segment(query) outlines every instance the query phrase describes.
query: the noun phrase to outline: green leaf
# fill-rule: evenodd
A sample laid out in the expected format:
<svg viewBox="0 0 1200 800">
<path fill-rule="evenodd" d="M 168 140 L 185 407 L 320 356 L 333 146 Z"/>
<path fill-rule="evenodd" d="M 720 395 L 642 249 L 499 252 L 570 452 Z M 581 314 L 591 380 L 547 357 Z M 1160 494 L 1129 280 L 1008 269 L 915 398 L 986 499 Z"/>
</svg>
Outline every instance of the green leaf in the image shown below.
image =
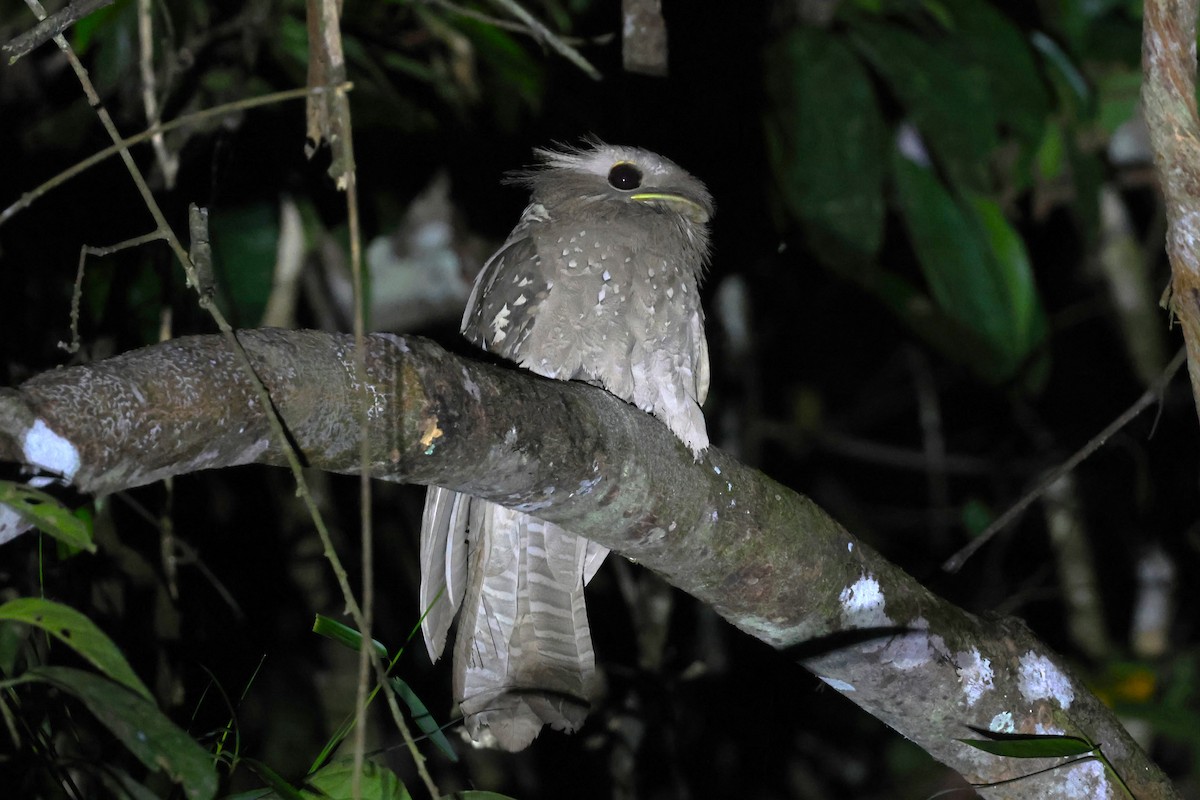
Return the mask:
<svg viewBox="0 0 1200 800">
<path fill-rule="evenodd" d="M 794 29 L 771 45 L 765 56 L 770 111 L 765 121 L 768 154 L 778 190 L 789 212 L 803 225 L 810 246 L 826 264 L 842 262 L 848 251 L 859 257 L 873 257 L 882 242 L 884 215 L 883 189 L 885 128 L 871 81 L 856 55 L 839 39 L 824 31 L 804 27 Z"/>
<path fill-rule="evenodd" d="M 393 691 L 408 707 L 413 720 L 427 737 L 453 762 L 459 761 L 457 755 L 438 723 L 420 699 L 403 680 L 393 676 L 390 680 Z M 315 618 L 313 632 L 338 642 L 356 652 L 361 648 L 362 637 L 360 632 L 340 622 L 319 614 Z M 376 640 L 372 640 L 375 653 L 385 660 L 388 656 L 387 648 Z M 340 742 L 344 732 L 334 739 Z M 376 692 L 372 692 L 372 700 Z M 349 726 L 344 729 L 348 732 Z"/>
<path fill-rule="evenodd" d="M 962 187 L 985 188 L 987 181 L 987 161 L 997 144 L 995 110 L 991 103 L 986 85 L 975 72 L 965 70 L 952 51 L 937 41 L 928 41 L 894 24 L 887 24 L 856 16 L 851 40 L 890 89 L 922 136 L 932 156 L 946 171 L 954 183 Z"/>
<path fill-rule="evenodd" d="M 1100 76 L 1097 82 L 1097 96 L 1098 102 L 1097 121 L 1105 133 L 1110 136 L 1121 126 L 1137 116 L 1141 98 L 1142 75 L 1140 69 L 1114 69 Z"/>
<path fill-rule="evenodd" d="M 210 222 L 214 265 L 217 277 L 219 295 L 232 302 L 236 318 L 243 326 L 252 327 L 260 321 L 265 310 L 272 287 L 279 227 L 278 210 L 273 204 L 259 203 L 254 205 L 213 213 Z"/>
<path fill-rule="evenodd" d="M 324 615 L 317 614 L 314 621 L 313 632 L 337 642 L 356 652 L 361 648 L 362 636 L 359 631 Z M 377 640 L 372 639 L 373 649 L 380 658 L 386 659 L 388 655 L 387 648 Z"/>
<path fill-rule="evenodd" d="M 1050 101 L 1027 40 L 1007 16 L 990 3 L 983 0 L 942 0 L 952 19 L 953 32 L 945 41 L 947 49 L 960 64 L 978 67 L 977 75 L 974 70 L 964 73 L 981 82 L 981 88 L 987 92 L 999 122 L 1021 139 L 1026 147 L 1035 147 L 1041 138 L 1050 106 Z"/>
<path fill-rule="evenodd" d="M 1030 37 L 1033 46 L 1051 69 L 1048 74 L 1053 84 L 1058 87 L 1058 94 L 1062 102 L 1074 101 L 1080 108 L 1086 110 L 1096 101 L 1087 79 L 1069 56 L 1054 39 L 1039 31 L 1035 31 Z"/>
<path fill-rule="evenodd" d="M 394 692 L 408 707 L 413 720 L 421 730 L 439 750 L 453 762 L 458 762 L 458 756 L 436 720 L 421 700 L 403 680 L 393 676 L 390 680 Z"/>
<path fill-rule="evenodd" d="M 1044 182 L 1050 182 L 1064 176 L 1068 163 L 1068 157 L 1065 131 L 1060 122 L 1052 121 L 1047 125 L 1041 142 L 1036 152 L 1034 161 L 1038 178 Z"/>
<path fill-rule="evenodd" d="M 1004 341 L 996 343 L 1009 354 L 1015 364 L 1025 360 L 1044 338 L 1047 327 L 1026 249 L 1023 241 L 1004 216 L 997 203 L 981 196 L 975 195 L 970 198 L 970 206 L 978 223 L 982 226 L 990 252 L 989 265 L 996 267 L 999 294 L 996 298 L 1002 319 Z"/>
<path fill-rule="evenodd" d="M 987 259 L 985 245 L 967 214 L 930 170 L 914 163 L 897 151 L 893 160 L 893 172 L 902 215 L 925 279 L 936 302 L 949 315 L 986 335 L 989 340 L 1000 339 L 1005 328 L 996 317 L 990 303 L 1000 292 L 984 265 Z"/>
<path fill-rule="evenodd" d="M 119 649 L 90 619 L 70 607 L 41 598 L 17 598 L 0 606 L 0 620 L 9 620 L 41 628 L 74 650 L 104 674 L 149 701 L 154 702 L 151 693 L 136 675 Z"/>
<path fill-rule="evenodd" d="M 0 480 L 0 505 L 7 505 L 25 520 L 47 534 L 72 547 L 95 553 L 96 546 L 92 539 L 92 528 L 86 520 L 75 515 L 73 511 L 50 495 L 24 484 Z"/>
<path fill-rule="evenodd" d="M 81 700 L 96 717 L 149 769 L 165 771 L 190 800 L 208 800 L 217 794 L 218 778 L 213 766 L 213 758 L 186 733 L 164 716 L 152 702 L 107 679 L 86 671 L 63 667 L 39 667 L 24 674 L 19 680 L 23 682 L 39 681 L 51 684 Z"/>
<path fill-rule="evenodd" d="M 897 152 L 892 162 L 898 198 L 906 228 L 930 291 L 940 309 L 960 324 L 976 333 L 986 349 L 971 354 L 968 363 L 989 380 L 1006 379 L 1016 372 L 1044 338 L 1046 325 L 1023 244 L 992 201 L 974 197 L 968 205 L 961 204 L 928 169 L 915 164 Z"/>
<path fill-rule="evenodd" d="M 318 771 L 307 778 L 300 795 L 305 798 L 321 798 L 329 800 L 349 800 L 352 796 L 352 787 L 354 768 L 350 760 L 339 760 Z M 395 773 L 372 762 L 368 761 L 363 763 L 363 772 L 360 786 L 362 800 L 409 800 L 409 793 Z"/>
<path fill-rule="evenodd" d="M 238 760 L 244 764 L 264 781 L 271 791 L 256 790 L 252 797 L 265 797 L 280 798 L 280 800 L 303 800 L 304 795 L 296 789 L 270 766 L 256 759 L 243 757 Z"/>
<path fill-rule="evenodd" d="M 982 739 L 957 739 L 961 742 L 975 748 L 995 755 L 1013 758 L 1049 758 L 1078 756 L 1096 752 L 1098 748 L 1085 739 L 1073 736 L 1000 733 L 968 725 L 975 732 L 987 738 Z"/>
</svg>

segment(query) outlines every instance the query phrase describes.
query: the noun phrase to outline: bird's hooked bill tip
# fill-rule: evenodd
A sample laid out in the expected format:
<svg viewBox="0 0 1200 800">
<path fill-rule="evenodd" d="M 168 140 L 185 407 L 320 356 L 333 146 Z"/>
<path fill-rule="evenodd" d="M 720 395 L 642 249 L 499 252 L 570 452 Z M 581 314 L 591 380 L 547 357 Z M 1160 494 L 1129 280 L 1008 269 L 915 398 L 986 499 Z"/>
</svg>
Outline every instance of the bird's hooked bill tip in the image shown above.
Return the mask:
<svg viewBox="0 0 1200 800">
<path fill-rule="evenodd" d="M 699 224 L 707 223 L 710 216 L 709 211 L 697 202 L 681 194 L 666 192 L 641 192 L 630 195 L 631 199 L 642 202 L 663 204 L 668 206 Z"/>
</svg>

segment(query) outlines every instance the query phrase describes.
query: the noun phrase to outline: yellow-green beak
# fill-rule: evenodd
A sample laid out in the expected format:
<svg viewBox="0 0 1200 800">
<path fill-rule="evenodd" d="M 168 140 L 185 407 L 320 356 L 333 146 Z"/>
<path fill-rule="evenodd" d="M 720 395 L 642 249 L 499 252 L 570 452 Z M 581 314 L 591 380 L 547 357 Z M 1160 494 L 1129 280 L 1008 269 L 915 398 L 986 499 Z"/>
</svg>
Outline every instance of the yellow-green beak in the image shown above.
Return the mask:
<svg viewBox="0 0 1200 800">
<path fill-rule="evenodd" d="M 641 202 L 665 205 L 672 208 L 698 224 L 705 224 L 709 219 L 709 212 L 701 205 L 695 201 L 681 194 L 669 192 L 640 192 L 630 195 L 631 199 Z"/>
</svg>

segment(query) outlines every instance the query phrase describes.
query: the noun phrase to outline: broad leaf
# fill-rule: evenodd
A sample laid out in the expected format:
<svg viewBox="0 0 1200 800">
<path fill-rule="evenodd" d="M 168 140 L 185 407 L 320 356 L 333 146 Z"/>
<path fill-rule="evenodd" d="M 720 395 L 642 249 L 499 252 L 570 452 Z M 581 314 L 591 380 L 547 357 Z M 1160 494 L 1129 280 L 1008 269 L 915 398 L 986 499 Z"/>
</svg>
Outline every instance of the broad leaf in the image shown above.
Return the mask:
<svg viewBox="0 0 1200 800">
<path fill-rule="evenodd" d="M 86 520 L 76 515 L 54 497 L 24 484 L 0 480 L 0 505 L 8 506 L 27 522 L 47 534 L 72 547 L 94 553 L 97 547 L 92 540 L 92 529 Z"/>
<path fill-rule="evenodd" d="M 307 778 L 301 796 L 307 799 L 349 800 L 353 797 L 352 790 L 354 769 L 352 761 L 339 759 Z M 363 765 L 360 787 L 362 800 L 409 800 L 410 794 L 395 773 L 367 760 Z"/>
<path fill-rule="evenodd" d="M 40 598 L 17 598 L 0 606 L 0 620 L 9 620 L 41 628 L 78 653 L 105 675 L 136 693 L 149 702 L 153 702 L 152 695 L 134 672 L 117 646 L 89 619 L 70 607 Z"/>
<path fill-rule="evenodd" d="M 983 0 L 941 0 L 950 15 L 952 30 L 946 41 L 947 48 L 962 63 L 978 66 L 978 75 L 1000 122 L 1018 136 L 1026 147 L 1033 148 L 1040 140 L 1049 110 L 1050 101 L 1027 40 L 1011 21 L 992 4 Z"/>
<path fill-rule="evenodd" d="M 810 246 L 825 263 L 837 265 L 848 251 L 859 258 L 875 256 L 881 244 L 883 231 L 884 126 L 869 76 L 855 54 L 839 39 L 825 31 L 797 27 L 775 42 L 764 56 L 770 111 L 764 123 L 772 172 L 786 208 L 804 227 Z"/>
<path fill-rule="evenodd" d="M 19 680 L 46 682 L 76 697 L 149 769 L 165 771 L 190 800 L 207 800 L 214 797 L 218 788 L 218 778 L 213 766 L 213 757 L 197 744 L 191 737 L 162 714 L 153 702 L 107 679 L 86 671 L 63 667 L 39 667 L 24 674 Z"/>
<path fill-rule="evenodd" d="M 977 197 L 966 203 L 961 202 L 936 179 L 932 172 L 897 153 L 892 161 L 897 194 L 905 225 L 933 299 L 948 316 L 975 332 L 987 349 L 969 355 L 968 363 L 985 377 L 994 380 L 1007 379 L 1018 371 L 1045 337 L 1046 324 L 1023 243 L 993 202 Z"/>
<path fill-rule="evenodd" d="M 984 189 L 987 181 L 986 163 L 996 146 L 996 114 L 985 86 L 979 80 L 973 80 L 949 50 L 935 42 L 928 41 L 894 24 L 886 24 L 863 18 L 855 18 L 852 40 L 901 104 L 906 114 L 920 132 L 933 157 L 959 186 Z"/>
</svg>

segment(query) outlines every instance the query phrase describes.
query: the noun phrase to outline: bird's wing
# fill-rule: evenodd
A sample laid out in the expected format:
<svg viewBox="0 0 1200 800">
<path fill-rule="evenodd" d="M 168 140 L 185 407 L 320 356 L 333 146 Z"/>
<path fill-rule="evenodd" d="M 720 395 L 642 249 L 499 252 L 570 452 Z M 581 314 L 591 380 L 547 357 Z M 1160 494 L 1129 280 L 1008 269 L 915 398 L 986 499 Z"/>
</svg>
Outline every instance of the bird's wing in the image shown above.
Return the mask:
<svg viewBox="0 0 1200 800">
<path fill-rule="evenodd" d="M 477 277 L 461 325 L 462 333 L 477 346 L 519 363 L 522 350 L 532 330 L 538 309 L 552 287 L 553 276 L 538 253 L 531 229 L 545 212 L 536 204 L 527 209 L 520 223 L 503 246 L 490 257 Z"/>
</svg>

